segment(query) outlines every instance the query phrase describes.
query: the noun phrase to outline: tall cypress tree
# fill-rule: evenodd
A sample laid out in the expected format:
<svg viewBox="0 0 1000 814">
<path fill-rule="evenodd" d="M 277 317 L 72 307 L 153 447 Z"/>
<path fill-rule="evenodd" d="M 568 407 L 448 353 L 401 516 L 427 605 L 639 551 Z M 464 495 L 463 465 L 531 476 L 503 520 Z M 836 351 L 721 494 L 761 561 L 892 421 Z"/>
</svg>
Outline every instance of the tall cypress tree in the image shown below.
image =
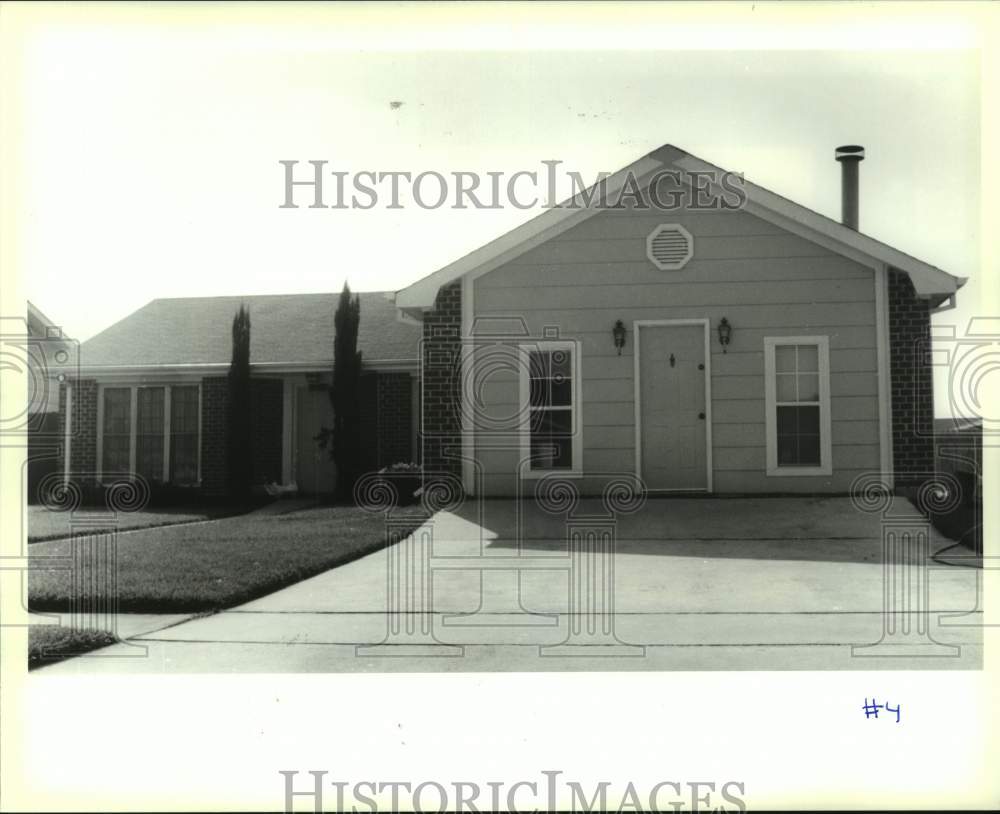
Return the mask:
<svg viewBox="0 0 1000 814">
<path fill-rule="evenodd" d="M 250 355 L 250 313 L 242 303 L 232 322 L 232 357 L 228 377 L 227 469 L 229 493 L 234 500 L 245 500 L 249 498 L 252 484 L 252 441 L 250 408 L 251 400 Z"/>
<path fill-rule="evenodd" d="M 352 501 L 354 485 L 361 473 L 361 439 L 360 392 L 361 354 L 357 349 L 360 314 L 360 301 L 357 295 L 352 296 L 349 285 L 345 282 L 335 315 L 334 359 L 330 397 L 334 415 L 331 452 L 336 468 L 335 496 L 339 501 Z"/>
</svg>

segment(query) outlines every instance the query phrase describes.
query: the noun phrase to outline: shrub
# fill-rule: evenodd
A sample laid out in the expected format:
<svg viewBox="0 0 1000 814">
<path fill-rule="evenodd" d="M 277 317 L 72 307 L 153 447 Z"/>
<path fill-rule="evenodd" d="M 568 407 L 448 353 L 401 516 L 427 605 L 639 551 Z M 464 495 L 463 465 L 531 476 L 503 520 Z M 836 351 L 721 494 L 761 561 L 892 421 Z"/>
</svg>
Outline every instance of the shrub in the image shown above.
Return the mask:
<svg viewBox="0 0 1000 814">
<path fill-rule="evenodd" d="M 232 329 L 232 358 L 228 376 L 227 465 L 228 485 L 231 497 L 236 500 L 246 500 L 251 491 L 252 465 L 252 437 L 250 412 L 251 400 L 250 359 L 250 315 L 245 306 L 241 305 L 233 320 Z"/>
<path fill-rule="evenodd" d="M 328 448 L 336 468 L 335 498 L 348 503 L 353 500 L 354 487 L 361 473 L 361 424 L 360 397 L 361 353 L 356 349 L 360 319 L 360 298 L 351 294 L 349 285 L 345 282 L 335 315 L 334 361 L 330 398 L 333 411 L 333 428 L 323 427 L 316 439 L 320 446 Z"/>
<path fill-rule="evenodd" d="M 382 468 L 378 474 L 393 485 L 398 496 L 400 505 L 407 505 L 412 503 L 416 500 L 418 491 L 422 484 L 422 469 L 420 465 L 412 462 L 398 462 Z"/>
</svg>

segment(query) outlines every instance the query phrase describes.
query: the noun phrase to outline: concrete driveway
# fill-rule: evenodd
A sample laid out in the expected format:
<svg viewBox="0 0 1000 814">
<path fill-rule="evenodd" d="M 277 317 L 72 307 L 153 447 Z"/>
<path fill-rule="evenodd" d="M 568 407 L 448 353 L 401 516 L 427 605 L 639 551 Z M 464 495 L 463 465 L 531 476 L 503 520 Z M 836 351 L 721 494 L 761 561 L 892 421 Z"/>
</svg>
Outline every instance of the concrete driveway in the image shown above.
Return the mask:
<svg viewBox="0 0 1000 814">
<path fill-rule="evenodd" d="M 909 503 L 899 498 L 881 514 L 861 512 L 846 498 L 651 499 L 639 512 L 609 517 L 601 500 L 582 500 L 571 513 L 548 513 L 531 501 L 469 501 L 457 513 L 439 512 L 407 541 L 229 611 L 136 635 L 126 644 L 41 669 L 44 674 L 104 671 L 177 672 L 687 670 L 740 669 L 979 669 L 982 664 L 981 614 L 977 605 L 977 570 L 914 559 L 913 549 L 898 549 L 888 567 L 883 566 L 883 529 L 895 541 L 914 540 L 929 529 Z M 951 544 L 930 528 L 929 551 L 933 553 Z"/>
</svg>

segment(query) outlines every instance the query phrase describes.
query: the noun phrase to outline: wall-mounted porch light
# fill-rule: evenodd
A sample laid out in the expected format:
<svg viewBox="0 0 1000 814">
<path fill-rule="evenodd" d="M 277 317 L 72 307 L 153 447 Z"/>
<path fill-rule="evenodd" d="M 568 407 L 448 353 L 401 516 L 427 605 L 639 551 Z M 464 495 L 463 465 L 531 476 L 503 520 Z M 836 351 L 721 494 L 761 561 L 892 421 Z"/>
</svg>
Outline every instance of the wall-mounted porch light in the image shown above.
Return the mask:
<svg viewBox="0 0 1000 814">
<path fill-rule="evenodd" d="M 622 320 L 617 320 L 612 330 L 614 341 L 614 345 L 617 350 L 618 355 L 620 356 L 625 345 L 626 339 L 626 330 Z"/>
<path fill-rule="evenodd" d="M 717 327 L 719 338 L 719 342 L 723 349 L 723 353 L 727 353 L 726 349 L 730 342 L 732 328 L 726 317 L 723 317 Z"/>
</svg>

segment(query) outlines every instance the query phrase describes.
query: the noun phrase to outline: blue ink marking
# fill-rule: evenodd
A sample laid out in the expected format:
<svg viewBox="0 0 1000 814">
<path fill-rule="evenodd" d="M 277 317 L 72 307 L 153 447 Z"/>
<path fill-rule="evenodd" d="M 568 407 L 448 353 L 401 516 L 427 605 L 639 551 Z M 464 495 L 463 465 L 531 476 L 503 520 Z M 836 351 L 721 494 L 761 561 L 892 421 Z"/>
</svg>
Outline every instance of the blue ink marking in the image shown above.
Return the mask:
<svg viewBox="0 0 1000 814">
<path fill-rule="evenodd" d="M 896 723 L 900 723 L 901 709 L 901 703 L 894 708 L 887 701 L 884 705 L 876 703 L 876 698 L 873 697 L 870 704 L 866 696 L 863 710 L 867 719 L 873 717 L 877 719 L 879 710 L 883 709 L 890 713 L 895 713 L 896 717 Z"/>
<path fill-rule="evenodd" d="M 887 701 L 884 709 L 888 712 L 894 712 L 896 715 L 896 723 L 900 723 L 900 712 L 901 704 L 894 708 L 891 707 Z"/>
<path fill-rule="evenodd" d="M 863 709 L 867 718 L 873 717 L 878 718 L 878 711 L 884 707 L 876 703 L 876 700 L 873 696 L 871 704 L 868 703 L 868 700 L 866 696 Z"/>
</svg>

